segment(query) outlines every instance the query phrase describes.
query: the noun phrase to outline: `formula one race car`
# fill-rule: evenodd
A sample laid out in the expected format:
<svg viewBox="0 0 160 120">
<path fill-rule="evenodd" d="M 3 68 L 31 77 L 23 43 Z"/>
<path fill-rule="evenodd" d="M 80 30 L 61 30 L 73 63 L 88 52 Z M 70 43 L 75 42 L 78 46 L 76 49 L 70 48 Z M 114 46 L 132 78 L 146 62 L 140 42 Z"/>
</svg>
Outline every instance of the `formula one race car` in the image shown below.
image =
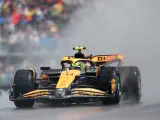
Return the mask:
<svg viewBox="0 0 160 120">
<path fill-rule="evenodd" d="M 52 69 L 49 67 L 40 67 L 42 71 L 41 72 L 40 78 L 37 78 L 36 72 L 33 68 L 23 69 L 17 70 L 14 77 L 14 83 L 11 88 L 9 98 L 12 101 L 14 101 L 15 106 L 19 108 L 32 107 L 35 102 L 44 103 L 48 102 L 55 103 L 84 103 L 92 101 L 93 102 L 99 100 L 101 100 L 104 105 L 111 104 L 119 104 L 121 99 L 121 95 L 125 95 L 127 97 L 133 96 L 134 100 L 139 101 L 141 97 L 141 80 L 139 68 L 135 66 L 119 66 L 122 64 L 123 56 L 119 54 L 113 55 L 97 55 L 95 56 L 91 55 L 87 56 L 81 51 L 87 48 L 84 47 L 74 47 L 73 49 L 79 51 L 73 56 L 65 56 L 61 62 L 62 69 Z"/>
</svg>

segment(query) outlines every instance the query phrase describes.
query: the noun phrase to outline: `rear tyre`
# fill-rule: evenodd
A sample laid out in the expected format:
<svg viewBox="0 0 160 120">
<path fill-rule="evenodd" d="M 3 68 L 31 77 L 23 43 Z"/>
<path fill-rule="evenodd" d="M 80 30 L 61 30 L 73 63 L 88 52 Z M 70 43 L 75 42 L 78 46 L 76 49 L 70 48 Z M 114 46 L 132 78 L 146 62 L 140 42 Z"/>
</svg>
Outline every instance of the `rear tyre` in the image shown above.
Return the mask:
<svg viewBox="0 0 160 120">
<path fill-rule="evenodd" d="M 35 80 L 34 76 L 34 72 L 31 70 L 18 70 L 15 75 L 14 79 L 13 94 L 14 98 L 18 98 L 19 96 L 31 91 L 35 89 L 36 85 L 34 81 Z M 33 107 L 33 106 L 35 102 L 35 100 L 17 100 L 15 101 L 14 102 L 15 106 L 19 108 L 29 108 Z"/>
<path fill-rule="evenodd" d="M 126 99 L 130 99 L 130 97 L 132 101 L 133 100 L 137 102 L 139 102 L 141 98 L 141 77 L 139 68 L 135 66 L 131 66 L 127 67 L 122 67 L 120 68 L 120 72 L 122 83 L 122 93 L 125 98 Z"/>
</svg>

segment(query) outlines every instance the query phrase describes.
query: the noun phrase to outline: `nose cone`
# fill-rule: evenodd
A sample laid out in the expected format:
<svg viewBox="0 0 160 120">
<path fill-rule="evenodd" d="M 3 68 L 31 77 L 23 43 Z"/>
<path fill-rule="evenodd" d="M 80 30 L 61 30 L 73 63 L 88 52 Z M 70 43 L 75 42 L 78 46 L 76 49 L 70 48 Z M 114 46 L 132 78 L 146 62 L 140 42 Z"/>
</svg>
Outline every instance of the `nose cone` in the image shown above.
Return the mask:
<svg viewBox="0 0 160 120">
<path fill-rule="evenodd" d="M 60 88 L 62 89 L 69 88 L 69 87 L 75 79 L 75 77 L 80 75 L 80 71 L 78 70 L 66 70 L 68 71 L 63 71 L 60 76 L 59 80 L 56 86 L 57 89 Z"/>
<path fill-rule="evenodd" d="M 65 96 L 66 92 L 66 89 L 56 89 L 55 93 L 55 97 L 57 97 L 57 98 Z"/>
</svg>

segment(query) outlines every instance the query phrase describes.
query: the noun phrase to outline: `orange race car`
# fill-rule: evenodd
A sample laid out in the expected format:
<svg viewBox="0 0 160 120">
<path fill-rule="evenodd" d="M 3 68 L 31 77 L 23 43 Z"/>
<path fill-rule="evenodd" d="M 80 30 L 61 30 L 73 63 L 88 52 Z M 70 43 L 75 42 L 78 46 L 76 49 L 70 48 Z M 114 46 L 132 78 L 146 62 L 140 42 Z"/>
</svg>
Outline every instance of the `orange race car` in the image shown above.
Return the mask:
<svg viewBox="0 0 160 120">
<path fill-rule="evenodd" d="M 59 103 L 84 103 L 92 101 L 93 102 L 99 100 L 101 100 L 104 105 L 109 104 L 119 104 L 122 95 L 125 95 L 127 98 L 131 96 L 137 101 L 139 101 L 141 97 L 141 78 L 139 69 L 135 66 L 121 66 L 122 64 L 123 56 L 119 54 L 107 55 L 94 55 L 96 56 L 91 55 L 87 56 L 81 51 L 87 48 L 83 47 L 74 47 L 73 49 L 79 51 L 73 56 L 67 56 L 62 59 L 61 64 L 62 68 L 58 69 L 52 69 L 49 67 L 41 67 L 42 72 L 40 78 L 37 79 L 36 72 L 33 68 L 23 69 L 17 70 L 14 77 L 14 83 L 11 88 L 9 98 L 12 101 L 14 101 L 15 106 L 20 108 L 25 107 L 32 107 L 35 102 L 45 103 L 46 102 L 51 102 L 56 104 Z"/>
</svg>

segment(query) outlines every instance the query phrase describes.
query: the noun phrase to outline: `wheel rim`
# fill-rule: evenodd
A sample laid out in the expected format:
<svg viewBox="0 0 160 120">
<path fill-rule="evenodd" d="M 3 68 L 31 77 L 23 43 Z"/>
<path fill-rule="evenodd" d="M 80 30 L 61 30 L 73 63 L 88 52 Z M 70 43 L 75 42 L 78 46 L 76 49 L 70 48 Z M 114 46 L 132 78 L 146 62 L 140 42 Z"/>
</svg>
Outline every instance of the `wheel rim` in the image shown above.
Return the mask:
<svg viewBox="0 0 160 120">
<path fill-rule="evenodd" d="M 137 98 L 136 98 L 138 102 L 140 100 L 141 96 L 141 79 L 140 75 L 136 76 L 139 78 L 137 78 L 138 86 L 138 91 Z"/>
</svg>

